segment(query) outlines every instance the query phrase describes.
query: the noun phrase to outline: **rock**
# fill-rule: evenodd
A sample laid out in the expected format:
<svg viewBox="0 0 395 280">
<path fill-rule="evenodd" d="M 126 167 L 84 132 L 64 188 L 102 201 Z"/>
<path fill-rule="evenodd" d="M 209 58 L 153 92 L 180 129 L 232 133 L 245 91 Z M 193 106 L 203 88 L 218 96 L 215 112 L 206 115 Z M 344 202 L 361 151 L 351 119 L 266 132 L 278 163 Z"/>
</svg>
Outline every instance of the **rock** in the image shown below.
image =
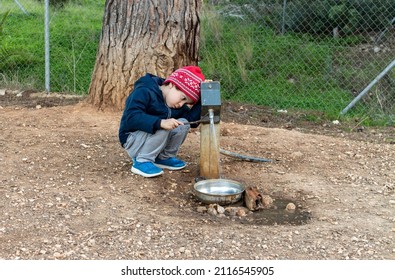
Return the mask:
<svg viewBox="0 0 395 280">
<path fill-rule="evenodd" d="M 227 128 L 223 128 L 222 130 L 221 128 L 221 136 L 227 136 L 231 135 L 231 131 Z"/>
<path fill-rule="evenodd" d="M 268 195 L 262 195 L 262 205 L 264 209 L 268 209 L 272 207 L 273 206 L 273 202 L 274 202 L 273 198 Z"/>
<path fill-rule="evenodd" d="M 229 216 L 236 216 L 236 215 L 238 208 L 239 207 L 226 207 L 225 210 L 225 214 Z"/>
<path fill-rule="evenodd" d="M 53 257 L 59 259 L 57 258 L 62 258 L 63 256 L 61 253 L 57 252 L 56 251 L 53 255 Z"/>
<path fill-rule="evenodd" d="M 225 208 L 219 205 L 216 205 L 215 209 L 217 210 L 218 214 L 224 214 L 225 212 Z"/>
<path fill-rule="evenodd" d="M 250 187 L 246 189 L 245 194 L 245 203 L 248 210 L 252 211 L 256 211 L 262 209 L 268 209 L 272 208 L 274 200 L 268 195 L 263 195 L 263 194 L 259 192 L 257 188 Z"/>
<path fill-rule="evenodd" d="M 199 213 L 203 213 L 207 212 L 207 208 L 204 206 L 198 206 L 197 209 L 198 214 Z"/>
<path fill-rule="evenodd" d="M 241 208 L 239 208 L 236 213 L 237 216 L 242 217 L 246 216 L 247 215 L 245 209 Z"/>
<path fill-rule="evenodd" d="M 294 158 L 299 158 L 303 156 L 303 153 L 299 151 L 291 153 L 291 157 Z"/>
<path fill-rule="evenodd" d="M 215 215 L 214 216 L 218 214 L 217 210 L 211 207 L 210 206 L 207 210 L 207 213 L 211 215 Z"/>
<path fill-rule="evenodd" d="M 92 247 L 92 245 L 93 247 L 96 243 L 95 239 L 90 239 L 88 242 L 88 246 Z"/>
<path fill-rule="evenodd" d="M 186 257 L 192 257 L 193 256 L 190 250 L 186 249 L 184 253 L 185 253 Z"/>
<path fill-rule="evenodd" d="M 295 211 L 296 209 L 296 205 L 293 203 L 288 203 L 286 207 L 286 211 L 291 212 Z"/>
</svg>

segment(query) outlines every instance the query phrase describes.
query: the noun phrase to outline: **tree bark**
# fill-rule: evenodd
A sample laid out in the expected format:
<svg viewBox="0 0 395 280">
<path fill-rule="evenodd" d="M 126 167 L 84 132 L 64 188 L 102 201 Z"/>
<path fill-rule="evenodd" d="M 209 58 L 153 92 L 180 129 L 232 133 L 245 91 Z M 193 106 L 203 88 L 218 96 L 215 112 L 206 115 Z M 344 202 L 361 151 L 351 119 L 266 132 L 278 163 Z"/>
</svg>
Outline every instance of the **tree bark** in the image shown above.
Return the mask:
<svg viewBox="0 0 395 280">
<path fill-rule="evenodd" d="M 200 30 L 199 12 L 202 0 L 107 0 L 106 3 L 101 36 L 87 101 L 102 110 L 110 108 L 117 110 L 122 110 L 127 97 L 133 89 L 134 82 L 146 73 L 157 75 L 165 78 L 174 70 L 186 65 L 197 65 Z"/>
</svg>

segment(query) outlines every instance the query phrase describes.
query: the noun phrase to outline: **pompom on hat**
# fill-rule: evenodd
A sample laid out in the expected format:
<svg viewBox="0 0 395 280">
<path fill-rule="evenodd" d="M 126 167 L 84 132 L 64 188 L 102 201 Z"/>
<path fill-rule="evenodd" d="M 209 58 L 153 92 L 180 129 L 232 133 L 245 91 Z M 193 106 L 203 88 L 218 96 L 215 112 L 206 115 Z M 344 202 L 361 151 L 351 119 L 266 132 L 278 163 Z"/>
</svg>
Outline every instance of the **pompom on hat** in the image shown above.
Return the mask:
<svg viewBox="0 0 395 280">
<path fill-rule="evenodd" d="M 199 100 L 200 94 L 201 82 L 205 80 L 205 78 L 201 70 L 198 66 L 187 66 L 176 70 L 164 81 L 164 85 L 171 82 L 173 84 L 186 95 L 195 103 Z"/>
</svg>

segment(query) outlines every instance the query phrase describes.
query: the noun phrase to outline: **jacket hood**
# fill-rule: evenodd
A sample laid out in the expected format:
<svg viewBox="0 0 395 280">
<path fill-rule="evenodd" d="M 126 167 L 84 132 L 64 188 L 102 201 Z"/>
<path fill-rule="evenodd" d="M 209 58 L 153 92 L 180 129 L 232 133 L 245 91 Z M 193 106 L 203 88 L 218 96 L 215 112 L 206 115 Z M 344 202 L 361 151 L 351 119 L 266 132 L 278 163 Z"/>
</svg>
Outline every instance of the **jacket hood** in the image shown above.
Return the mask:
<svg viewBox="0 0 395 280">
<path fill-rule="evenodd" d="M 146 88 L 161 94 L 161 91 L 159 87 L 162 85 L 165 79 L 158 77 L 152 74 L 146 74 L 146 75 L 142 77 L 136 81 L 134 86 L 134 90 L 141 88 Z"/>
</svg>

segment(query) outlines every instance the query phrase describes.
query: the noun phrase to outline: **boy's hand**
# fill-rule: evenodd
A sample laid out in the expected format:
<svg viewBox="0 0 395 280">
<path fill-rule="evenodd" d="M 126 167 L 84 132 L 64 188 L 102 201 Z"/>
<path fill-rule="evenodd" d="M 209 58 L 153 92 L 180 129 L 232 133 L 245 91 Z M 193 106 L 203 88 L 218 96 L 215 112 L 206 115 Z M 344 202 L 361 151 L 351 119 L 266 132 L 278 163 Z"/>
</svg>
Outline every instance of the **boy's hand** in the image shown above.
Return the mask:
<svg viewBox="0 0 395 280">
<path fill-rule="evenodd" d="M 161 122 L 160 127 L 163 129 L 167 130 L 171 130 L 179 126 L 179 125 L 183 125 L 184 123 L 177 120 L 173 118 L 169 119 L 162 119 Z"/>
</svg>

